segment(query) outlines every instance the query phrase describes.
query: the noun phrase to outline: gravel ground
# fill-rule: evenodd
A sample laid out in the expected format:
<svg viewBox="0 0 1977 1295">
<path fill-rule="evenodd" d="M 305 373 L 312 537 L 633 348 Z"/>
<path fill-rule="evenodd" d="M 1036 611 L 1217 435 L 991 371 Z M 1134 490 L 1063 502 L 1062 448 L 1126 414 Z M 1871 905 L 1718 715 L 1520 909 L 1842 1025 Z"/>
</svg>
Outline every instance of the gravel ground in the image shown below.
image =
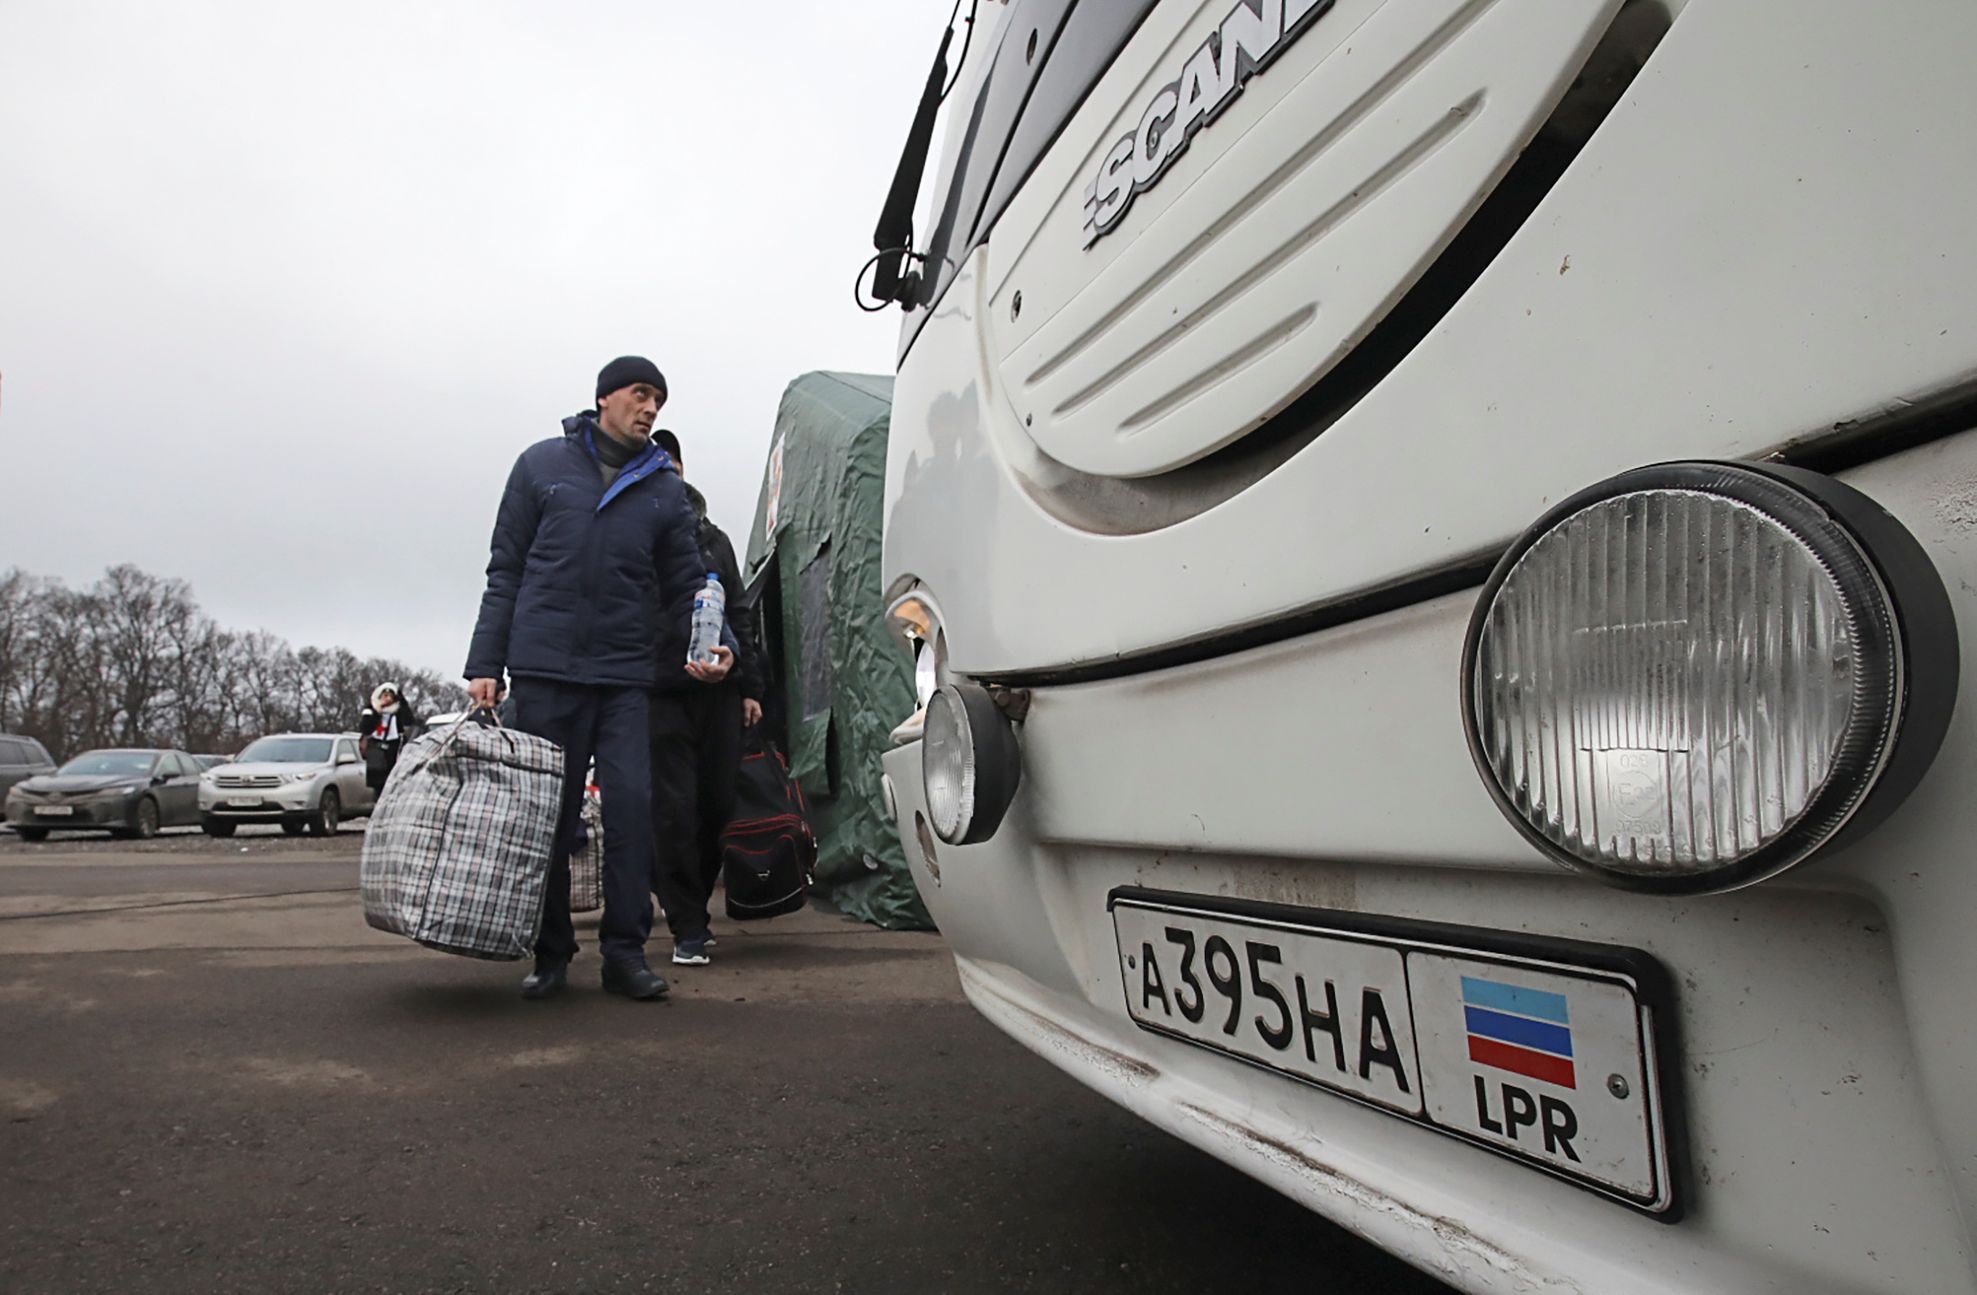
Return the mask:
<svg viewBox="0 0 1977 1295">
<path fill-rule="evenodd" d="M 334 837 L 286 836 L 278 826 L 241 826 L 231 839 L 208 838 L 200 829 L 168 828 L 150 841 L 121 840 L 102 832 L 56 832 L 40 843 L 27 842 L 0 823 L 0 865 L 13 858 L 30 859 L 50 855 L 90 854 L 123 858 L 154 855 L 247 853 L 251 855 L 296 854 L 335 854 L 350 850 L 352 841 L 362 841 L 363 822 L 345 823 Z"/>
<path fill-rule="evenodd" d="M 0 843 L 0 1291 L 32 1292 L 488 1291 L 1161 1292 L 1324 1290 L 1342 1295 L 1431 1295 L 1445 1288 L 1094 1095 L 991 1028 L 961 1000 L 951 959 L 936 935 L 880 932 L 818 910 L 743 928 L 723 923 L 714 966 L 674 970 L 670 1002 L 637 1005 L 599 993 L 594 952 L 586 950 L 560 1000 L 525 1004 L 514 993 L 522 968 L 436 955 L 365 927 L 355 891 L 358 832 L 323 842 L 257 835 L 226 842 L 181 836 L 141 845 L 66 840 L 43 848 Z"/>
</svg>

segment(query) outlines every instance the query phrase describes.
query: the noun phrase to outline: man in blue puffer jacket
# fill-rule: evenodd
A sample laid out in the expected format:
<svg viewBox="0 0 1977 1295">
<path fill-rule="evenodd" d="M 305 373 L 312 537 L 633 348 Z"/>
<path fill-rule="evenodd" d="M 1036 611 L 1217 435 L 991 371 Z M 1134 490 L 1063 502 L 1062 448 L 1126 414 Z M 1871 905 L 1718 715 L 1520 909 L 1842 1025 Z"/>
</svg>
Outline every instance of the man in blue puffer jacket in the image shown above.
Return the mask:
<svg viewBox="0 0 1977 1295">
<path fill-rule="evenodd" d="M 726 647 L 713 665 L 686 663 L 693 597 L 704 580 L 694 513 L 668 456 L 648 440 L 667 387 L 659 368 L 643 357 L 620 357 L 599 372 L 595 409 L 564 420 L 563 434 L 525 449 L 510 474 L 495 521 L 486 586 L 465 672 L 476 704 L 493 705 L 504 670 L 512 677 L 516 727 L 558 743 L 566 755 L 565 792 L 533 971 L 523 984 L 523 997 L 543 998 L 562 990 L 577 947 L 569 910 L 568 849 L 580 812 L 587 768 L 595 756 L 604 812 L 604 908 L 599 930 L 604 989 L 646 1001 L 664 996 L 668 986 L 646 963 L 644 949 L 651 925 L 650 879 L 653 855 L 648 739 L 649 701 L 654 688 L 672 688 L 683 674 L 700 683 L 719 683 L 733 662 Z"/>
</svg>

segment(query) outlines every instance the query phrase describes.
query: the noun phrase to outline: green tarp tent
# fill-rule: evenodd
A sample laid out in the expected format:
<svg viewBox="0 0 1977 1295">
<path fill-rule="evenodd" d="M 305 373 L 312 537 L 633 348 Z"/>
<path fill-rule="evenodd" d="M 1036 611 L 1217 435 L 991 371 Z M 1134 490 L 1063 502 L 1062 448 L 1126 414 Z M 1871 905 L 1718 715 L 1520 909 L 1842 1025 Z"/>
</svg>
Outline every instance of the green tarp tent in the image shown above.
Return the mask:
<svg viewBox="0 0 1977 1295">
<path fill-rule="evenodd" d="M 825 895 L 846 914 L 892 929 L 932 927 L 884 810 L 881 761 L 891 730 L 914 710 L 911 664 L 882 624 L 881 541 L 885 463 L 892 390 L 891 377 L 817 372 L 793 380 L 783 395 L 747 552 L 745 581 L 761 620 L 771 688 L 769 723 L 786 736 L 792 769 L 809 803 L 819 845 L 818 882 Z"/>
</svg>

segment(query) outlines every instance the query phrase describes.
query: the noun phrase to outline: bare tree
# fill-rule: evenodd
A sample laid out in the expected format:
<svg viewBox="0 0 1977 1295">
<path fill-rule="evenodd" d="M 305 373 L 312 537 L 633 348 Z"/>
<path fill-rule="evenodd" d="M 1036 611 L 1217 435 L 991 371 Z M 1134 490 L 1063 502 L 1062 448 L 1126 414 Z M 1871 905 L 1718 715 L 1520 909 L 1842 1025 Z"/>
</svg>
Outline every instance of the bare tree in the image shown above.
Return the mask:
<svg viewBox="0 0 1977 1295">
<path fill-rule="evenodd" d="M 70 655 L 61 630 L 56 588 L 46 581 L 31 578 L 18 609 L 23 624 L 15 638 L 15 658 L 12 670 L 13 717 L 9 722 L 23 732 L 39 736 L 55 733 L 59 710 L 60 672 L 64 658 Z"/>
<path fill-rule="evenodd" d="M 16 570 L 0 571 L 0 731 L 34 735 L 60 757 L 107 745 L 169 745 L 197 751 L 233 751 L 259 735 L 290 730 L 346 731 L 376 684 L 391 679 L 423 714 L 462 708 L 467 702 L 459 684 L 389 659 L 360 659 L 346 649 L 307 647 L 299 651 L 266 630 L 242 634 L 225 631 L 199 610 L 188 585 L 119 565 L 88 589 L 78 590 Z"/>
<path fill-rule="evenodd" d="M 295 701 L 299 668 L 292 649 L 282 640 L 266 631 L 256 631 L 234 638 L 230 675 L 234 707 L 242 730 L 267 734 L 293 728 L 300 716 Z"/>
<path fill-rule="evenodd" d="M 34 632 L 39 582 L 15 567 L 0 574 L 0 731 L 11 731 L 23 723 L 23 692 L 33 665 L 30 645 Z"/>
<path fill-rule="evenodd" d="M 47 658 L 42 683 L 46 699 L 41 708 L 40 722 L 57 737 L 53 749 L 62 750 L 115 742 L 116 689 L 103 648 L 102 617 L 99 602 L 90 591 L 74 591 L 57 584 L 46 591 L 40 625 L 42 649 Z"/>
<path fill-rule="evenodd" d="M 189 588 L 181 581 L 160 579 L 126 563 L 110 569 L 94 588 L 100 650 L 107 660 L 110 675 L 103 681 L 112 687 L 116 708 L 116 739 L 125 746 L 147 746 L 158 742 L 172 669 L 175 631 L 196 615 Z"/>
<path fill-rule="evenodd" d="M 228 663 L 229 637 L 203 613 L 179 619 L 171 628 L 172 650 L 170 675 L 169 728 L 184 749 L 201 752 L 220 752 L 236 748 L 241 732 L 225 700 L 225 671 Z"/>
</svg>

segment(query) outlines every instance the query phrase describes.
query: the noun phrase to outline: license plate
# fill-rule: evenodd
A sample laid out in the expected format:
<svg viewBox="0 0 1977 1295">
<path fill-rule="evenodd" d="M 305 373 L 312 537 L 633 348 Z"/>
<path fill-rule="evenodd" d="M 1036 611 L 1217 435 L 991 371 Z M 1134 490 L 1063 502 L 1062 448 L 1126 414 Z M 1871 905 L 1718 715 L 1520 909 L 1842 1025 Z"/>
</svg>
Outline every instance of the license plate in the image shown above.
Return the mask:
<svg viewBox="0 0 1977 1295">
<path fill-rule="evenodd" d="M 1664 1077 L 1655 1037 L 1656 1016 L 1672 1004 L 1668 978 L 1656 960 L 1638 950 L 1516 936 L 1508 933 L 1124 888 L 1113 893 L 1111 906 L 1128 1011 L 1138 1026 L 1274 1071 L 1490 1149 L 1671 1222 L 1677 1212 Z"/>
<path fill-rule="evenodd" d="M 34 807 L 34 812 L 37 817 L 72 817 L 75 811 L 73 806 L 46 805 Z"/>
<path fill-rule="evenodd" d="M 230 797 L 225 800 L 225 804 L 230 807 L 243 808 L 256 808 L 262 803 L 259 797 Z"/>
</svg>

